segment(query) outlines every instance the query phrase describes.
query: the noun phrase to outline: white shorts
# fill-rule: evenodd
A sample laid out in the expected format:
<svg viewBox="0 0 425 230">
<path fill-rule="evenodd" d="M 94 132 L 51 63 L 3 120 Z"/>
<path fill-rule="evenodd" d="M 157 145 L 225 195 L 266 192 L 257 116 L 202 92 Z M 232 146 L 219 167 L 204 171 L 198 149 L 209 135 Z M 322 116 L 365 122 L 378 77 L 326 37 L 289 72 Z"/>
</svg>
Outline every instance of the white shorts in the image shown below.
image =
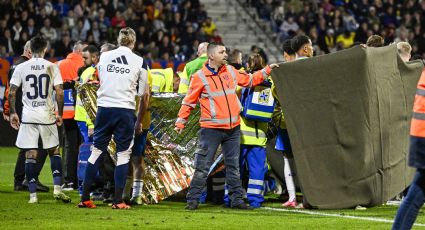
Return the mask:
<svg viewBox="0 0 425 230">
<path fill-rule="evenodd" d="M 18 134 L 16 144 L 17 147 L 23 149 L 38 149 L 39 147 L 38 143 L 40 136 L 42 141 L 43 149 L 49 149 L 55 147 L 59 145 L 59 139 L 58 132 L 56 124 L 51 125 L 31 124 L 23 124 L 21 123 Z"/>
</svg>

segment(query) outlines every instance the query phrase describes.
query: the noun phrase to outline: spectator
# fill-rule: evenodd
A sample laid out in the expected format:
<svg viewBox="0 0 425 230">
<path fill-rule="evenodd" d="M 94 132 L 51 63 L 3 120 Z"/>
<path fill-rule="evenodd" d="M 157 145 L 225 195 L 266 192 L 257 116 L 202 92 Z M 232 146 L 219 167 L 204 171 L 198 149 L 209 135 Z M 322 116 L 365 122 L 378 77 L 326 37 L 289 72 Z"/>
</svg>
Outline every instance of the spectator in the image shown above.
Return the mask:
<svg viewBox="0 0 425 230">
<path fill-rule="evenodd" d="M 77 18 L 82 18 L 85 14 L 86 12 L 90 12 L 90 10 L 88 6 L 87 0 L 82 0 L 80 1 L 76 4 L 74 8 L 74 12 Z"/>
<path fill-rule="evenodd" d="M 12 29 L 13 31 L 13 39 L 16 43 L 17 42 L 20 40 L 21 33 L 23 30 L 23 28 L 20 22 L 21 21 L 16 21 L 15 24 Z"/>
<path fill-rule="evenodd" d="M 97 44 L 99 44 L 102 39 L 103 41 L 104 37 L 99 28 L 99 25 L 97 21 L 93 21 L 92 23 L 92 27 L 90 32 L 93 37 L 94 42 Z"/>
<path fill-rule="evenodd" d="M 146 45 L 150 42 L 150 38 L 149 34 L 146 30 L 145 26 L 142 25 L 138 28 L 137 33 L 137 37 L 139 41 L 141 41 L 142 44 Z"/>
<path fill-rule="evenodd" d="M 366 43 L 368 36 L 367 32 L 368 30 L 368 26 L 367 22 L 363 22 L 359 28 L 358 28 L 356 32 L 355 41 L 357 41 L 363 44 Z"/>
<path fill-rule="evenodd" d="M 341 45 L 342 48 L 346 49 L 351 47 L 354 43 L 355 34 L 354 32 L 350 32 L 347 30 L 342 34 L 337 36 L 336 43 Z"/>
<path fill-rule="evenodd" d="M 68 33 L 64 33 L 60 41 L 58 41 L 54 44 L 55 56 L 60 57 L 64 57 L 69 53 L 72 51 L 72 46 L 71 39 Z"/>
<path fill-rule="evenodd" d="M 222 38 L 219 34 L 217 30 L 214 30 L 213 34 L 211 38 L 212 41 L 217 43 L 221 43 L 223 42 Z"/>
<path fill-rule="evenodd" d="M 111 23 L 109 19 L 106 15 L 105 13 L 105 9 L 101 8 L 100 10 L 99 8 L 99 13 L 97 18 L 96 21 L 98 22 L 100 30 L 103 34 L 106 34 L 109 26 L 111 25 Z"/>
<path fill-rule="evenodd" d="M 27 31 L 28 36 L 31 37 L 35 36 L 38 32 L 37 28 L 35 26 L 35 22 L 33 18 L 29 18 L 27 22 L 27 25 L 25 29 L 24 30 L 26 33 Z"/>
<path fill-rule="evenodd" d="M 168 36 L 164 36 L 162 39 L 162 43 L 159 46 L 159 54 L 164 55 L 164 54 L 168 54 L 168 56 L 174 56 L 174 48 L 172 44 L 170 43 L 169 38 Z"/>
<path fill-rule="evenodd" d="M 289 37 L 290 34 L 294 34 L 294 33 L 298 32 L 299 26 L 296 22 L 295 22 L 293 17 L 289 17 L 287 21 L 284 21 L 280 27 L 280 30 L 282 34 L 283 38 L 285 38 Z"/>
<path fill-rule="evenodd" d="M 122 28 L 126 27 L 126 23 L 123 17 L 121 12 L 120 11 L 116 11 L 115 15 L 111 20 L 111 26 L 115 27 Z"/>
<path fill-rule="evenodd" d="M 55 10 L 59 13 L 60 17 L 64 17 L 68 15 L 69 7 L 69 5 L 63 0 L 58 0 L 58 2 L 53 6 Z"/>
<path fill-rule="evenodd" d="M 285 16 L 284 12 L 284 8 L 283 5 L 279 5 L 281 6 L 276 7 L 272 14 L 271 20 L 272 24 L 272 27 L 274 32 L 278 32 L 278 27 L 283 23 Z"/>
<path fill-rule="evenodd" d="M 40 31 L 43 36 L 47 39 L 49 43 L 55 42 L 57 39 L 57 34 L 56 30 L 52 27 L 51 28 L 51 23 L 49 18 L 46 18 L 44 21 L 44 25 L 41 29 Z"/>
<path fill-rule="evenodd" d="M 82 19 L 79 19 L 76 27 L 73 27 L 71 35 L 72 39 L 73 40 L 75 41 L 80 40 L 85 41 L 87 37 L 87 31 L 91 28 L 87 28 L 87 27 Z"/>
<path fill-rule="evenodd" d="M 209 36 L 212 36 L 214 31 L 215 29 L 216 31 L 216 26 L 214 22 L 213 22 L 211 17 L 208 17 L 206 21 L 204 22 L 202 26 L 202 30 Z"/>
<path fill-rule="evenodd" d="M 0 20 L 0 34 L 1 34 L 3 35 L 5 31 L 6 30 L 8 29 L 7 22 L 4 18 L 3 20 Z"/>
<path fill-rule="evenodd" d="M 7 56 L 11 56 L 15 54 L 16 47 L 16 43 L 13 39 L 11 33 L 12 32 L 8 29 L 7 28 L 4 32 L 4 37 L 2 38 L 0 38 L 0 45 L 4 47 L 5 47 L 5 51 Z"/>
<path fill-rule="evenodd" d="M 74 14 L 74 11 L 68 11 L 68 16 L 63 19 L 63 23 L 67 24 L 70 28 L 73 28 L 76 24 L 76 18 Z"/>
</svg>

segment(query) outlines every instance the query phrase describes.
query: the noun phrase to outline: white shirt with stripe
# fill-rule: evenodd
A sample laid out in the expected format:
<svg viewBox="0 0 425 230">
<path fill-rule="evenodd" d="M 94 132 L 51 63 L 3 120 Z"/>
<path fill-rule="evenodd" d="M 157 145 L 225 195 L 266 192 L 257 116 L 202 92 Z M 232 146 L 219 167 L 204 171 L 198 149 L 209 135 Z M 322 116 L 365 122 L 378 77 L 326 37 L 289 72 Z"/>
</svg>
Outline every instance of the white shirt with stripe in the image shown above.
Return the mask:
<svg viewBox="0 0 425 230">
<path fill-rule="evenodd" d="M 127 47 L 122 46 L 117 49 L 102 53 L 98 64 L 98 68 L 100 83 L 100 87 L 97 93 L 98 97 L 97 101 L 97 105 L 101 107 L 112 108 L 110 107 L 117 108 L 135 109 L 135 99 L 136 94 L 142 97 L 147 81 L 147 69 L 143 67 L 143 58 L 135 54 Z"/>
<path fill-rule="evenodd" d="M 11 78 L 10 84 L 18 87 L 22 85 L 22 100 L 23 104 L 22 123 L 43 124 L 55 124 L 55 105 L 53 97 L 53 93 L 54 87 L 63 83 L 59 69 L 57 65 L 42 58 L 33 58 L 17 66 Z"/>
</svg>

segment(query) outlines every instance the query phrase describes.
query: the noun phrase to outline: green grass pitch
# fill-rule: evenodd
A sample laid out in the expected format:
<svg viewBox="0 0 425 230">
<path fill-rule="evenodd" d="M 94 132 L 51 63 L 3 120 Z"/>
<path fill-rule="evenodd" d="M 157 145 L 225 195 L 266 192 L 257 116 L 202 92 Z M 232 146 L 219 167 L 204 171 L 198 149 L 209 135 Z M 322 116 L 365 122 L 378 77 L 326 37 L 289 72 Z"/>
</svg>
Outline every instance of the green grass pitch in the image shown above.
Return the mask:
<svg viewBox="0 0 425 230">
<path fill-rule="evenodd" d="M 352 210 L 312 210 L 312 213 L 295 213 L 261 209 L 247 211 L 233 210 L 208 204 L 202 205 L 195 211 L 188 211 L 184 210 L 185 203 L 181 202 L 164 201 L 158 204 L 152 205 L 136 206 L 129 210 L 113 210 L 108 206 L 96 201 L 98 208 L 93 210 L 75 208 L 79 198 L 78 192 L 74 191 L 69 193 L 73 200 L 69 205 L 54 200 L 51 193 L 38 193 L 40 204 L 27 204 L 29 196 L 27 192 L 13 192 L 13 173 L 18 149 L 2 147 L 0 152 L 0 229 L 257 229 L 387 229 L 391 229 L 391 223 L 380 222 L 371 220 L 343 218 L 343 216 L 367 217 L 379 219 L 393 220 L 397 207 L 391 206 L 376 207 L 361 211 Z M 52 192 L 52 180 L 49 161 L 48 159 L 40 176 L 41 181 L 49 186 Z M 263 206 L 280 209 L 281 200 L 269 199 Z M 425 218 L 422 211 L 418 218 L 417 223 L 425 223 Z M 325 216 L 320 214 L 336 214 L 339 216 Z M 425 227 L 415 226 L 419 229 Z"/>
</svg>

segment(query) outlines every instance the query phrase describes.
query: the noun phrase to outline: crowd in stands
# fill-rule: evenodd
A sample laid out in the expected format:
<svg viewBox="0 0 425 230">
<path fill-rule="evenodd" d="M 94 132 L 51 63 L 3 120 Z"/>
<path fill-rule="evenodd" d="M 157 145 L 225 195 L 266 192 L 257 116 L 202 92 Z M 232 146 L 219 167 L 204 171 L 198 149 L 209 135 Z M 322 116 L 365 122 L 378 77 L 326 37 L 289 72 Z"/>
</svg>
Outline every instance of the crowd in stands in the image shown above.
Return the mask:
<svg viewBox="0 0 425 230">
<path fill-rule="evenodd" d="M 174 60 L 185 61 L 196 57 L 196 49 L 200 42 L 209 41 L 221 41 L 215 25 L 207 15 L 204 5 L 197 0 L 129 0 L 125 1 L 109 0 L 96 1 L 88 0 L 77 1 L 73 0 L 68 1 L 62 0 L 16 0 L 12 1 L 0 1 L 0 57 L 17 56 L 22 53 L 25 42 L 30 38 L 40 33 L 49 40 L 49 48 L 47 57 L 64 57 L 72 51 L 72 46 L 76 41 L 81 40 L 98 46 L 104 42 L 115 42 L 118 33 L 121 28 L 130 27 L 136 31 L 138 41 L 135 50 L 149 60 L 163 60 L 167 61 Z"/>
<path fill-rule="evenodd" d="M 421 0 L 306 0 L 302 1 L 296 0 L 247 0 L 246 2 L 250 7 L 255 7 L 260 19 L 270 22 L 272 29 L 277 37 L 282 41 L 298 34 L 306 34 L 311 38 L 314 45 L 316 54 L 321 54 L 333 52 L 350 47 L 357 44 L 365 44 L 368 37 L 374 34 L 384 37 L 386 45 L 396 42 L 404 41 L 410 43 L 413 49 L 412 54 L 425 59 L 425 1 Z"/>
</svg>

